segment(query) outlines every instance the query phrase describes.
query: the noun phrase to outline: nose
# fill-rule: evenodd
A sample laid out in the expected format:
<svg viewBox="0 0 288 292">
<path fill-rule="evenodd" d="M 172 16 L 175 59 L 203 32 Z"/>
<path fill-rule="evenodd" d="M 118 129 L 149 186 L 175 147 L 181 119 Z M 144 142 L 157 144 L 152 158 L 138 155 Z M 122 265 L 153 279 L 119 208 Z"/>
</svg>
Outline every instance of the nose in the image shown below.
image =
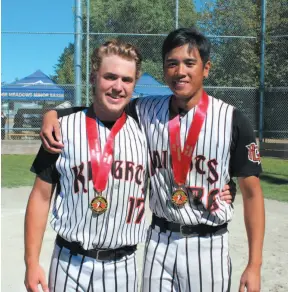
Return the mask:
<svg viewBox="0 0 288 292">
<path fill-rule="evenodd" d="M 119 92 L 123 91 L 122 90 L 122 81 L 120 78 L 116 80 L 115 81 L 113 85 L 113 90 Z"/>
<path fill-rule="evenodd" d="M 180 77 L 185 76 L 186 75 L 185 71 L 185 67 L 184 64 L 180 63 L 178 66 L 177 71 L 176 69 L 176 74 Z"/>
</svg>

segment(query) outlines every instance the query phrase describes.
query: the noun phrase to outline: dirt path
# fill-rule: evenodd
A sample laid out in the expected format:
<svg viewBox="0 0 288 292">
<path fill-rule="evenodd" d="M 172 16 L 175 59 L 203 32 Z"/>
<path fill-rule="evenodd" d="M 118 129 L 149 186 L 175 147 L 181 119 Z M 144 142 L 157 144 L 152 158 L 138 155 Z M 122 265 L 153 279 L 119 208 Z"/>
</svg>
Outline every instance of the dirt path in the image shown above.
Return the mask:
<svg viewBox="0 0 288 292">
<path fill-rule="evenodd" d="M 262 274 L 262 287 L 261 291 L 266 292 L 288 292 L 287 263 L 288 265 L 288 250 L 287 246 L 288 242 L 288 204 L 271 200 L 265 200 L 266 220 L 266 231 L 265 235 L 263 259 Z M 231 292 L 237 291 L 239 280 L 247 262 L 248 254 L 248 246 L 242 212 L 242 204 L 240 196 L 235 205 L 235 214 L 229 228 L 230 232 L 230 247 L 233 269 L 232 288 Z"/>
<path fill-rule="evenodd" d="M 24 215 L 28 196 L 31 188 L 29 187 L 21 187 L 23 188 L 9 189 L 3 188 L 1 198 L 1 256 L 2 254 L 1 285 L 2 291 L 25 291 L 23 283 L 25 269 L 23 259 L 24 252 L 23 241 L 23 233 Z M 262 292 L 288 292 L 287 270 L 288 258 L 288 204 L 270 200 L 265 200 L 266 210 L 266 234 L 264 246 L 264 254 L 262 272 Z M 235 214 L 232 222 L 229 226 L 230 234 L 230 248 L 233 266 L 232 287 L 231 292 L 237 291 L 239 280 L 247 261 L 247 243 L 244 222 L 243 222 L 241 197 L 239 196 L 235 204 Z M 54 232 L 48 225 L 45 236 L 41 256 L 41 262 L 46 271 L 48 271 L 51 253 L 55 236 Z M 143 245 L 139 247 L 138 260 L 140 266 L 142 259 Z"/>
</svg>

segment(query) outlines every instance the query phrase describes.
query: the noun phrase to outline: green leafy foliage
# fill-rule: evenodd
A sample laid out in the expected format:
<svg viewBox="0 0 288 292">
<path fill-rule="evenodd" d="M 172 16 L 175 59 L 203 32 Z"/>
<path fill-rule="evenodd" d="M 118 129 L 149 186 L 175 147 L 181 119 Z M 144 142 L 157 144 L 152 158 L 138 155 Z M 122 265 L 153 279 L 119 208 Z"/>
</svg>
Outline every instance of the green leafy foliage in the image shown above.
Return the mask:
<svg viewBox="0 0 288 292">
<path fill-rule="evenodd" d="M 287 0 L 280 0 L 278 1 L 275 0 L 271 1 L 267 1 L 267 31 L 266 44 L 265 77 L 265 81 L 267 86 L 283 86 L 288 86 L 288 29 L 288 9 Z M 285 35 L 287 37 L 280 37 Z"/>
<path fill-rule="evenodd" d="M 214 86 L 259 87 L 260 58 L 261 0 L 216 0 L 206 1 L 201 10 L 196 12 L 193 1 L 187 0 L 180 0 L 179 5 L 179 12 L 178 23 L 179 27 L 197 24 L 204 33 L 209 36 L 212 43 L 212 69 L 206 85 Z M 97 0 L 91 1 L 90 18 L 90 32 L 100 34 L 90 34 L 90 43 L 89 56 L 95 47 L 107 40 L 113 38 L 119 38 L 132 43 L 139 47 L 143 55 L 143 72 L 151 73 L 158 80 L 163 82 L 162 71 L 161 48 L 163 40 L 167 33 L 175 28 L 176 22 L 176 12 L 175 1 L 165 0 L 137 0 L 133 1 L 127 0 L 110 1 Z M 267 1 L 265 81 L 267 86 L 288 86 L 288 37 L 274 37 L 288 34 L 288 6 L 286 0 L 273 1 Z M 54 80 L 61 84 L 74 84 L 74 68 L 73 64 L 74 44 L 69 44 L 60 57 L 55 67 L 55 73 Z M 83 85 L 86 81 L 86 36 L 83 36 L 82 71 Z M 83 31 L 86 32 L 86 10 L 84 6 L 83 13 Z"/>
<path fill-rule="evenodd" d="M 134 44 L 140 49 L 144 59 L 142 68 L 142 72 L 146 72 L 152 75 L 160 81 L 163 81 L 162 74 L 161 47 L 163 40 L 167 33 L 175 28 L 176 19 L 175 18 L 175 5 L 174 1 L 166 0 L 138 0 L 132 1 L 128 0 L 110 1 L 97 0 L 91 1 L 90 16 L 90 33 L 102 33 L 100 34 L 91 34 L 89 39 L 90 43 L 89 55 L 98 46 L 107 40 L 113 38 L 118 38 Z M 55 67 L 55 73 L 54 80 L 61 84 L 74 84 L 74 79 L 73 75 L 74 73 L 73 62 L 74 44 L 69 44 L 60 57 Z M 191 0 L 181 0 L 179 3 L 179 26 L 191 26 L 197 22 L 197 14 L 195 10 L 194 5 Z M 84 35 L 82 45 L 82 75 L 83 85 L 86 81 L 86 38 Z M 86 10 L 84 6 L 83 13 L 83 31 L 86 32 Z M 163 36 L 157 36 L 154 34 L 163 34 Z M 129 33 L 134 34 L 132 37 Z"/>
<path fill-rule="evenodd" d="M 201 12 L 201 19 L 199 23 L 200 27 L 204 30 L 207 35 L 211 35 L 213 68 L 208 81 L 210 86 L 238 86 L 243 87 L 248 86 L 259 87 L 260 63 L 260 43 L 261 21 L 261 1 L 239 0 L 219 0 L 209 2 Z M 282 0 L 278 1 L 267 1 L 266 13 L 266 40 L 265 63 L 265 81 L 267 86 L 288 86 L 288 49 L 287 51 L 288 40 L 287 36 L 288 30 L 288 8 L 287 1 Z M 215 36 L 233 36 L 229 38 L 213 37 Z M 278 35 L 286 35 L 286 37 L 274 38 Z"/>
</svg>

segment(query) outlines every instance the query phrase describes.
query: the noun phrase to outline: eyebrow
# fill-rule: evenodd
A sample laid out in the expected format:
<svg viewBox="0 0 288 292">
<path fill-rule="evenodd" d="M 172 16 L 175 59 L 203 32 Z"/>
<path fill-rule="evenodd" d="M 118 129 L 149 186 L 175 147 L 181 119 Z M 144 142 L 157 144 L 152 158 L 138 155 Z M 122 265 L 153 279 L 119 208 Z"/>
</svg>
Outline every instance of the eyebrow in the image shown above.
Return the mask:
<svg viewBox="0 0 288 292">
<path fill-rule="evenodd" d="M 118 77 L 118 75 L 114 73 L 110 72 L 107 72 L 103 75 L 105 76 L 109 76 Z"/>
<path fill-rule="evenodd" d="M 133 77 L 129 76 L 122 76 L 121 80 L 122 79 L 123 80 L 132 81 L 135 79 Z"/>
<path fill-rule="evenodd" d="M 179 60 L 178 59 L 168 58 L 164 61 L 169 62 L 178 62 Z M 187 62 L 188 61 L 197 62 L 197 59 L 195 58 L 187 58 L 183 60 Z"/>
<path fill-rule="evenodd" d="M 111 72 L 107 72 L 103 75 L 105 76 L 109 76 L 113 77 L 118 78 L 129 80 L 131 80 L 135 79 L 131 76 L 120 76 L 117 74 Z"/>
</svg>

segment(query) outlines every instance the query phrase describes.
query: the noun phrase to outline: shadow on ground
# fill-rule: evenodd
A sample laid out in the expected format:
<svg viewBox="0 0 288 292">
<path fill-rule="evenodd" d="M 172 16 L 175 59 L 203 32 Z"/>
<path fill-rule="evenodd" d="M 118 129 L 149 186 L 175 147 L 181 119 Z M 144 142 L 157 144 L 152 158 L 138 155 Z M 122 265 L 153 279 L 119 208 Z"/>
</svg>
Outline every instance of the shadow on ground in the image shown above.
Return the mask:
<svg viewBox="0 0 288 292">
<path fill-rule="evenodd" d="M 268 183 L 280 185 L 286 185 L 284 184 L 288 185 L 288 177 L 286 178 L 287 177 L 282 178 L 276 177 L 272 175 L 266 174 L 262 174 L 260 177 L 261 181 L 264 181 Z"/>
</svg>

